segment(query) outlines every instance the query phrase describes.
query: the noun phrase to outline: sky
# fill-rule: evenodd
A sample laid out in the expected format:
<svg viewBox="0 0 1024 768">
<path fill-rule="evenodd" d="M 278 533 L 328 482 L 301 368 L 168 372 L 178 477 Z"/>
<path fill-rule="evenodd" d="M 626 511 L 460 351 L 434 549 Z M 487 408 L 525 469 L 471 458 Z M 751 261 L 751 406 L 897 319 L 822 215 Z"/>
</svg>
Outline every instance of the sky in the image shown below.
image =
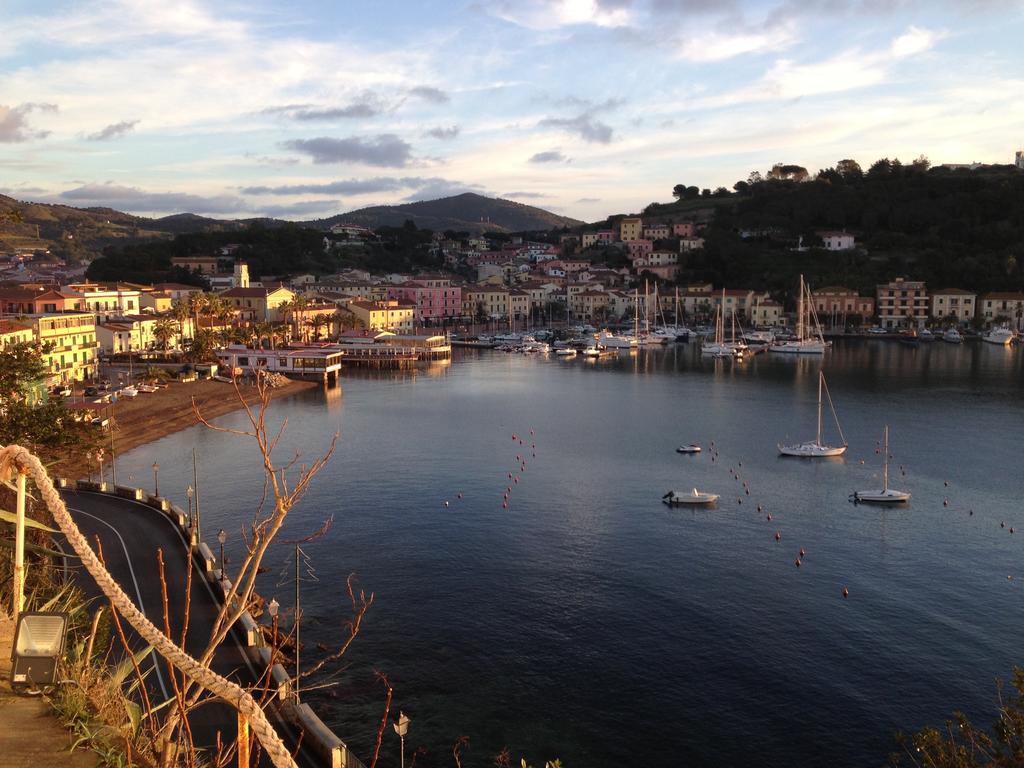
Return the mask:
<svg viewBox="0 0 1024 768">
<path fill-rule="evenodd" d="M 169 0 L 0 0 L 0 192 L 20 199 L 106 207 L 152 216 L 188 212 L 217 217 L 271 216 L 299 220 L 325 217 L 367 206 L 430 199 L 468 191 L 510 199 L 590 222 L 670 199 L 672 186 L 727 187 L 778 162 L 801 164 L 813 172 L 848 157 L 866 166 L 880 157 L 928 158 L 934 163 L 1010 163 L 1024 144 L 1024 0 L 418 0 L 293 0 L 289 2 Z"/>
</svg>

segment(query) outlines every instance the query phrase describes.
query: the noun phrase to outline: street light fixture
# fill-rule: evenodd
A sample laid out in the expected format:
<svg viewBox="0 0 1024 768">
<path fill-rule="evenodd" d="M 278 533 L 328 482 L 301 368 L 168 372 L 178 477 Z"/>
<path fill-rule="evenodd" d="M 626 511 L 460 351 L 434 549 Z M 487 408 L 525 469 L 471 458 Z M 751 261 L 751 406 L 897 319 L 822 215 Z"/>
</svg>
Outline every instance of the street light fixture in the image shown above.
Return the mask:
<svg viewBox="0 0 1024 768">
<path fill-rule="evenodd" d="M 159 464 L 154 460 L 152 467 L 154 474 L 154 496 L 159 498 L 158 476 L 159 468 Z"/>
<path fill-rule="evenodd" d="M 19 614 L 12 657 L 11 683 L 38 687 L 54 685 L 56 678 L 57 662 L 63 650 L 69 615 L 65 613 L 28 612 Z"/>
<path fill-rule="evenodd" d="M 224 547 L 227 537 L 227 535 L 224 529 L 219 529 L 217 536 L 220 546 L 220 570 L 221 580 L 224 581 L 225 579 Z"/>
<path fill-rule="evenodd" d="M 190 483 L 186 490 L 186 494 L 188 499 L 188 513 L 189 523 L 190 527 L 195 527 L 194 522 L 192 518 L 192 503 L 194 491 L 193 487 Z"/>
<path fill-rule="evenodd" d="M 399 735 L 401 743 L 401 768 L 404 768 L 404 738 L 408 730 L 408 727 L 411 720 L 405 713 L 400 711 L 399 717 L 393 725 L 395 732 Z"/>
</svg>

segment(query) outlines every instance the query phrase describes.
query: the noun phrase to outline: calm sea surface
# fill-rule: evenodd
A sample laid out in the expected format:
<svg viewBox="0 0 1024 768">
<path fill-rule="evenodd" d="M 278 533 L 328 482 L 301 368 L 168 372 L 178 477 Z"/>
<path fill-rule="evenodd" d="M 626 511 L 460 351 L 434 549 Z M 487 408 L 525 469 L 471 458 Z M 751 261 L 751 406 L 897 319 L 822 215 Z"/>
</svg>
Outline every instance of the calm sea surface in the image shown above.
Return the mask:
<svg viewBox="0 0 1024 768">
<path fill-rule="evenodd" d="M 278 458 L 312 459 L 341 431 L 336 454 L 290 518 L 283 538 L 303 537 L 334 515 L 328 535 L 305 547 L 319 582 L 303 584 L 306 654 L 341 637 L 349 572 L 377 598 L 335 689 L 311 692 L 307 699 L 368 763 L 385 695 L 373 672 L 386 672 L 395 688 L 395 705 L 412 717 L 408 745 L 428 747 L 418 766 L 451 765 L 451 744 L 462 734 L 471 738 L 464 763 L 486 767 L 503 746 L 535 762 L 560 756 L 570 767 L 880 765 L 894 748 L 893 733 L 940 722 L 957 708 L 988 725 L 997 711 L 995 678 L 1009 676 L 1021 653 L 1024 600 L 1023 350 L 937 343 L 914 350 L 884 340 L 840 343 L 823 362 L 849 448 L 846 459 L 814 462 L 778 458 L 776 442 L 814 437 L 818 360 L 764 354 L 744 364 L 701 359 L 695 344 L 596 362 L 473 351 L 411 375 L 345 376 L 342 389 L 274 402 L 272 416 L 289 420 Z M 148 486 L 159 460 L 161 490 L 184 505 L 193 445 L 198 449 L 204 539 L 227 529 L 229 559 L 262 493 L 254 452 L 243 440 L 197 427 L 119 457 L 119 475 Z M 850 491 L 879 485 L 882 461 L 875 448 L 886 422 L 891 427 L 892 484 L 914 493 L 909 509 L 850 505 Z M 696 487 L 723 495 L 715 510 L 668 509 L 659 500 L 667 490 Z M 278 579 L 291 554 L 280 545 L 259 588 L 289 607 L 293 586 Z M 718 447 L 720 457 L 677 455 L 675 446 L 693 441 Z M 397 758 L 397 737 L 388 728 L 383 755 Z M 219 419 L 224 426 L 244 426 L 238 413 Z"/>
</svg>

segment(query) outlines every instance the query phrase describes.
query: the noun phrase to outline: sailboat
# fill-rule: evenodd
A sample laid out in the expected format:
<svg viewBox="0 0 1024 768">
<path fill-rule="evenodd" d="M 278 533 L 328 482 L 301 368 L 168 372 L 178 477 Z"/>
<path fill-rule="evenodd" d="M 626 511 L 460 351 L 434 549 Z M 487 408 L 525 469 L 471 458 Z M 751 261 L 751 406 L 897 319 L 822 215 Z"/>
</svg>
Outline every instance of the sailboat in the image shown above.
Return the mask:
<svg viewBox="0 0 1024 768">
<path fill-rule="evenodd" d="M 887 424 L 884 431 L 883 450 L 884 461 L 883 478 L 883 485 L 881 489 L 855 491 L 850 498 L 855 502 L 888 503 L 904 503 L 909 501 L 911 494 L 905 491 L 888 488 L 889 442 L 888 437 L 890 432 Z"/>
<path fill-rule="evenodd" d="M 847 443 L 841 429 L 825 380 L 823 372 L 819 372 L 817 419 L 817 432 L 814 440 L 797 444 L 785 445 L 779 444 L 778 448 L 781 455 L 809 458 L 835 457 L 843 454 L 847 449 Z M 828 400 L 839 434 L 843 442 L 841 446 L 829 446 L 822 443 L 822 430 L 823 392 Z"/>
<path fill-rule="evenodd" d="M 709 355 L 717 357 L 733 357 L 735 352 L 732 346 L 725 342 L 724 337 L 724 327 L 723 306 L 716 307 L 715 328 L 715 337 L 713 342 L 705 341 L 702 346 L 701 351 L 701 355 Z"/>
<path fill-rule="evenodd" d="M 824 354 L 828 345 L 823 339 L 812 304 L 810 291 L 805 282 L 801 274 L 798 304 L 796 338 L 770 347 L 770 351 L 778 353 L 801 354 Z M 811 324 L 813 319 L 813 331 Z"/>
</svg>

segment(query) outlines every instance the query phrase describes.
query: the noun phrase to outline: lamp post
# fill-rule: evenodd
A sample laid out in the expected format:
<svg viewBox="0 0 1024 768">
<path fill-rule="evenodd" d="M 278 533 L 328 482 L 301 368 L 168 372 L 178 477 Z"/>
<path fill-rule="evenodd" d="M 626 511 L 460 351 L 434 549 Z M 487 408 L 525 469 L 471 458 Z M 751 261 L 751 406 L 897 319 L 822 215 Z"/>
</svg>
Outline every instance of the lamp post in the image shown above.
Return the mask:
<svg viewBox="0 0 1024 768">
<path fill-rule="evenodd" d="M 158 475 L 159 469 L 159 465 L 155 460 L 152 465 L 154 476 L 154 496 L 159 497 Z"/>
<path fill-rule="evenodd" d="M 220 545 L 220 574 L 222 583 L 225 579 L 224 547 L 227 537 L 227 535 L 224 529 L 220 529 L 217 534 L 217 538 Z"/>
<path fill-rule="evenodd" d="M 186 490 L 186 494 L 188 499 L 188 511 L 189 523 L 190 527 L 195 528 L 194 522 L 193 520 L 192 503 L 194 491 L 192 485 L 189 485 Z"/>
<path fill-rule="evenodd" d="M 395 732 L 399 735 L 401 744 L 401 768 L 404 768 L 404 738 L 408 730 L 408 726 L 411 721 L 409 717 L 405 713 L 400 711 L 399 717 L 393 725 Z"/>
</svg>

